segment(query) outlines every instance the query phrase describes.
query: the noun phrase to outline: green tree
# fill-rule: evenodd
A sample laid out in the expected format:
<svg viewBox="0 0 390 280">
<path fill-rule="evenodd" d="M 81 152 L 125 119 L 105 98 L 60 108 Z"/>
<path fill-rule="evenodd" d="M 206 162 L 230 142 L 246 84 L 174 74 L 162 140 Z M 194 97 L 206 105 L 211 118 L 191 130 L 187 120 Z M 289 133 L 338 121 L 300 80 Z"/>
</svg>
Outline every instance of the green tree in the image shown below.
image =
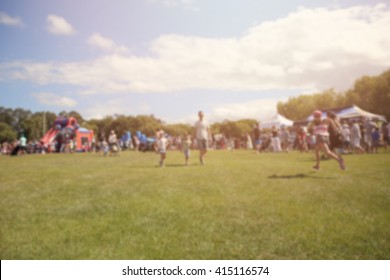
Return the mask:
<svg viewBox="0 0 390 280">
<path fill-rule="evenodd" d="M 225 121 L 217 126 L 219 126 L 219 132 L 227 136 L 225 137 L 230 137 L 239 138 L 243 137 L 246 134 L 251 132 L 253 128 L 252 122 L 244 121 Z"/>
<path fill-rule="evenodd" d="M 16 108 L 13 113 L 14 127 L 17 131 L 21 131 L 23 128 L 22 123 L 23 125 L 23 122 L 32 116 L 32 115 L 31 111 L 22 109 L 23 108 Z"/>
<path fill-rule="evenodd" d="M 171 125 L 167 125 L 163 126 L 164 131 L 170 135 L 177 136 L 182 136 L 187 133 L 188 134 L 192 136 L 193 134 L 193 130 L 194 130 L 193 126 L 186 124 L 169 124 Z"/>
<path fill-rule="evenodd" d="M 118 136 L 119 137 L 125 133 L 126 132 L 131 130 L 131 124 L 130 117 L 127 117 L 123 115 L 116 115 L 113 119 L 109 127 L 111 129 L 109 130 L 114 130 Z"/>
<path fill-rule="evenodd" d="M 0 107 L 0 122 L 2 122 L 7 124 L 12 127 L 13 122 L 13 118 L 12 116 L 13 110 L 9 108 Z"/>
<path fill-rule="evenodd" d="M 49 112 L 37 112 L 27 119 L 24 120 L 21 125 L 22 129 L 25 133 L 27 138 L 32 140 L 33 139 L 37 139 L 37 140 L 41 139 L 46 132 L 51 128 L 54 122 L 57 117 L 55 113 Z"/>
<path fill-rule="evenodd" d="M 0 122 L 0 143 L 7 142 L 5 141 L 10 142 L 16 139 L 17 137 L 17 133 L 13 130 L 11 126 L 4 122 Z"/>
<path fill-rule="evenodd" d="M 92 127 L 94 128 L 94 132 L 98 140 L 102 140 L 104 137 L 107 140 L 110 130 L 110 126 L 113 120 L 113 118 L 112 116 L 108 116 L 102 119 L 94 119 L 90 120 L 87 122 L 87 126 Z"/>
<path fill-rule="evenodd" d="M 40 139 L 43 135 L 43 119 L 36 115 L 34 115 L 28 119 L 24 120 L 22 124 L 22 127 L 25 133 L 25 135 L 29 140 L 32 139 Z"/>
<path fill-rule="evenodd" d="M 61 116 L 74 117 L 77 121 L 79 125 L 83 125 L 83 124 L 85 121 L 81 114 L 76 111 L 73 110 L 68 112 L 66 111 L 62 111 L 58 114 Z"/>
<path fill-rule="evenodd" d="M 286 102 L 279 102 L 277 106 L 278 113 L 284 116 L 289 119 L 294 120 L 300 120 L 307 117 L 316 107 L 315 100 L 313 96 L 311 95 L 302 95 L 300 96 L 291 98 Z"/>
<path fill-rule="evenodd" d="M 378 76 L 364 76 L 357 80 L 356 81 L 353 88 L 343 93 L 337 93 L 332 88 L 321 93 L 310 95 L 303 95 L 291 98 L 286 102 L 279 102 L 277 106 L 278 112 L 288 118 L 294 120 L 300 120 L 306 118 L 314 109 L 327 109 L 331 108 L 349 106 L 354 104 L 363 109 L 374 113 L 384 115 L 388 119 L 390 119 L 390 90 L 390 69 Z"/>
<path fill-rule="evenodd" d="M 152 115 L 140 115 L 136 117 L 135 123 L 135 127 L 133 127 L 134 131 L 140 131 L 146 135 L 149 136 L 154 136 L 157 129 L 163 128 L 164 124 L 161 120 L 157 119 Z"/>
<path fill-rule="evenodd" d="M 347 93 L 350 99 L 354 101 L 354 105 L 355 104 L 365 110 L 386 116 L 388 120 L 390 117 L 390 110 L 389 112 L 390 104 L 390 69 L 379 76 L 369 77 L 370 76 L 365 76 L 357 80 L 354 85 L 354 88 Z"/>
</svg>

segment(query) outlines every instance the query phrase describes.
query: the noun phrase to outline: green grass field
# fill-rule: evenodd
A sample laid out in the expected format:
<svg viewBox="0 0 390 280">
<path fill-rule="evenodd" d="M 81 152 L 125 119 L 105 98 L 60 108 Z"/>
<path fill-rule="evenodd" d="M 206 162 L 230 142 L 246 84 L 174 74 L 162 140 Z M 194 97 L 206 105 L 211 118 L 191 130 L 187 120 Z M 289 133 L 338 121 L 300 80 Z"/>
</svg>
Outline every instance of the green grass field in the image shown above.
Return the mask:
<svg viewBox="0 0 390 280">
<path fill-rule="evenodd" d="M 0 248 L 0 259 L 163 259 L 167 260 L 188 259 L 367 259 L 390 259 L 390 153 L 382 150 L 379 155 L 346 155 L 347 171 L 340 171 L 336 162 L 331 160 L 323 161 L 320 172 L 312 171 L 314 155 L 295 152 L 287 154 L 256 154 L 251 151 L 209 151 L 205 167 L 198 164 L 197 151 L 192 151 L 191 166 L 183 167 L 184 157 L 180 152 L 168 152 L 165 168 L 157 168 L 158 155 L 151 153 L 124 152 L 118 157 L 106 157 L 96 154 L 80 154 L 68 155 L 60 154 L 13 157 L 0 157 L 0 215 L 1 219 Z"/>
</svg>

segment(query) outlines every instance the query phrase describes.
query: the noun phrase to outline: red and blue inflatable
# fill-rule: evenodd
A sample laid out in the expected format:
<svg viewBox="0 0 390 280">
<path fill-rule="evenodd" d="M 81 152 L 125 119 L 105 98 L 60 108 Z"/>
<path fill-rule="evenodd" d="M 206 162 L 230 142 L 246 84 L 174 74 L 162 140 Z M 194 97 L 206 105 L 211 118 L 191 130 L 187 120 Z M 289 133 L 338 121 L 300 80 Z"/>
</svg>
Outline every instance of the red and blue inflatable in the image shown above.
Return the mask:
<svg viewBox="0 0 390 280">
<path fill-rule="evenodd" d="M 76 134 L 79 128 L 77 121 L 74 117 L 70 117 L 60 116 L 54 122 L 52 126 L 48 132 L 42 137 L 41 141 L 47 148 L 53 141 L 57 141 L 57 145 L 56 149 L 57 153 L 61 148 L 62 144 L 69 140 L 73 140 L 76 136 Z"/>
</svg>

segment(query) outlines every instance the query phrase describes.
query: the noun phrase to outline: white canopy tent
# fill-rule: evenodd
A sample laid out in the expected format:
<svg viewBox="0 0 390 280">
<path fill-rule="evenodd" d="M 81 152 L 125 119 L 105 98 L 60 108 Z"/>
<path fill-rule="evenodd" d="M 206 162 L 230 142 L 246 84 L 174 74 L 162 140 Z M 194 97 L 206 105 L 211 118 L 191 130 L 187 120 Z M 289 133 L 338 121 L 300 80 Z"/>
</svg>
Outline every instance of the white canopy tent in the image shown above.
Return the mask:
<svg viewBox="0 0 390 280">
<path fill-rule="evenodd" d="M 377 119 L 381 121 L 386 122 L 386 120 L 385 116 L 371 113 L 363 110 L 355 105 L 351 105 L 353 106 L 343 108 L 341 109 L 334 109 L 324 110 L 322 116 L 322 118 L 326 118 L 327 114 L 326 115 L 326 111 L 332 111 L 341 119 L 358 118 L 363 117 L 373 119 Z M 311 115 L 305 119 L 309 122 L 313 121 L 313 116 Z"/>
<path fill-rule="evenodd" d="M 273 117 L 272 118 L 260 123 L 260 128 L 265 129 L 272 128 L 273 126 L 278 127 L 282 126 L 283 125 L 287 126 L 291 126 L 293 125 L 293 121 L 286 118 L 279 114 L 277 114 Z"/>
<path fill-rule="evenodd" d="M 351 118 L 364 117 L 372 119 L 377 119 L 381 121 L 386 122 L 386 120 L 385 116 L 371 113 L 363 110 L 358 107 L 354 105 L 341 111 L 336 114 L 340 118 Z"/>
</svg>

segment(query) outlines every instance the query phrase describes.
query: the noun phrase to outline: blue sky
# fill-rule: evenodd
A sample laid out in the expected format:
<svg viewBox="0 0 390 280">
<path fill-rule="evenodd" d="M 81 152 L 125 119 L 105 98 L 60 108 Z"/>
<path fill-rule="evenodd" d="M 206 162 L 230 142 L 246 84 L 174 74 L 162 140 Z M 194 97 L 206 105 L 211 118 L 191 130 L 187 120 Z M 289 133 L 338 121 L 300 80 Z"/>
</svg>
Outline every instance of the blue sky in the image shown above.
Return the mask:
<svg viewBox="0 0 390 280">
<path fill-rule="evenodd" d="M 45 110 L 55 112 L 77 110 L 87 119 L 116 114 L 136 115 L 151 114 L 169 123 L 194 122 L 198 110 L 203 110 L 210 121 L 246 118 L 266 119 L 276 113 L 276 103 L 301 94 L 310 94 L 331 88 L 342 91 L 351 87 L 356 79 L 364 75 L 378 75 L 390 67 L 390 1 L 360 0 L 317 1 L 301 0 L 280 1 L 240 0 L 71 0 L 62 1 L 42 0 L 0 0 L 0 106 L 13 108 L 21 107 L 35 112 Z"/>
</svg>

